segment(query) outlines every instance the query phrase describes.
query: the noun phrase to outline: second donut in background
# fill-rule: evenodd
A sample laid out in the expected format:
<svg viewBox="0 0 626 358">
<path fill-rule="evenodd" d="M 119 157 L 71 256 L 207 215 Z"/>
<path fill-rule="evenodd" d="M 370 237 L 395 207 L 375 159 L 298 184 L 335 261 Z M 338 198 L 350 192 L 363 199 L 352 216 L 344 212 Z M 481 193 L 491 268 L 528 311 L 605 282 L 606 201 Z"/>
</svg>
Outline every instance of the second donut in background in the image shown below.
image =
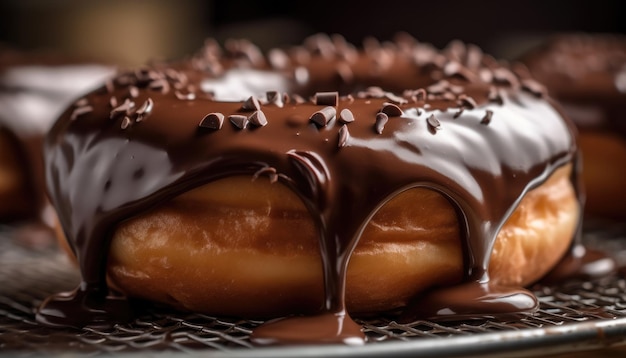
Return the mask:
<svg viewBox="0 0 626 358">
<path fill-rule="evenodd" d="M 626 191 L 624 187 L 624 179 L 626 172 L 626 36 L 609 34 L 564 34 L 552 37 L 526 54 L 521 58 L 535 78 L 544 83 L 550 95 L 559 101 L 567 114 L 576 124 L 579 130 L 579 144 L 582 152 L 583 164 L 583 178 L 586 195 L 585 212 L 587 216 L 621 219 L 626 218 Z"/>
</svg>

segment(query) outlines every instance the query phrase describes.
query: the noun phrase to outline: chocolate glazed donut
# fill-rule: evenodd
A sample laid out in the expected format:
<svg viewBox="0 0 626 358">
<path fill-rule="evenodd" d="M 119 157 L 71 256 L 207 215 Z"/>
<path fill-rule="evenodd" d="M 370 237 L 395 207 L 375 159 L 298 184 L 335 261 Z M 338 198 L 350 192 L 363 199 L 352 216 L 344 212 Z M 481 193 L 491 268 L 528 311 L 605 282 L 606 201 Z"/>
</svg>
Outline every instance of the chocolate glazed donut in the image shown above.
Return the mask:
<svg viewBox="0 0 626 358">
<path fill-rule="evenodd" d="M 107 255 L 114 228 L 124 221 L 201 185 L 234 176 L 268 176 L 271 182 L 283 184 L 300 198 L 313 220 L 321 254 L 324 283 L 324 303 L 318 314 L 273 321 L 255 330 L 251 338 L 257 343 L 322 342 L 364 343 L 364 336 L 345 308 L 346 267 L 367 223 L 382 205 L 401 192 L 421 186 L 442 194 L 458 212 L 464 257 L 464 278 L 458 286 L 437 289 L 416 301 L 410 313 L 422 317 L 512 313 L 537 309 L 537 299 L 527 290 L 492 284 L 487 270 L 496 235 L 525 194 L 542 183 L 559 168 L 576 164 L 576 145 L 572 128 L 544 94 L 542 86 L 528 78 L 522 79 L 474 47 L 455 42 L 442 52 L 404 36 L 394 43 L 369 43 L 361 52 L 338 37 L 318 36 L 308 40 L 303 48 L 271 51 L 266 58 L 248 41 L 227 42 L 225 53 L 211 40 L 199 55 L 172 65 L 158 64 L 120 75 L 67 110 L 51 130 L 46 142 L 46 167 L 49 193 L 64 232 L 77 257 L 83 281 L 75 291 L 50 297 L 41 305 L 36 318 L 44 324 L 78 326 L 127 319 L 130 311 L 125 300 L 109 293 L 106 277 Z M 230 81 L 243 73 L 249 78 L 268 75 L 278 82 L 266 82 L 267 100 L 249 96 L 246 101 L 221 102 L 213 96 L 233 85 Z M 353 94 L 342 96 L 335 92 L 316 93 L 309 101 L 303 98 L 332 86 Z M 297 92 L 284 96 L 280 91 Z"/>
</svg>

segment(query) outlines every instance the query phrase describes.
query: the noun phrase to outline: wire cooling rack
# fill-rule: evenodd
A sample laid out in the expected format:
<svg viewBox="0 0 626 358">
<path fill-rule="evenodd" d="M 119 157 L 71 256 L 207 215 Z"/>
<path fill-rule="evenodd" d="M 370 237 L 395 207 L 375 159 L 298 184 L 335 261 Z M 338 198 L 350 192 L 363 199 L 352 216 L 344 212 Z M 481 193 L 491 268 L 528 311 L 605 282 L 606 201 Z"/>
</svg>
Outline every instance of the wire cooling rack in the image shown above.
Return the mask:
<svg viewBox="0 0 626 358">
<path fill-rule="evenodd" d="M 0 356 L 56 356 L 113 355 L 122 357 L 195 356 L 265 357 L 312 356 L 336 357 L 437 356 L 527 356 L 626 345 L 626 280 L 624 272 L 590 281 L 571 281 L 552 286 L 536 285 L 533 289 L 541 303 L 539 312 L 526 314 L 507 320 L 486 319 L 449 323 L 418 321 L 407 324 L 399 324 L 391 317 L 379 317 L 375 319 L 357 320 L 364 328 L 369 343 L 361 347 L 335 346 L 310 346 L 275 348 L 257 348 L 248 341 L 251 330 L 263 321 L 236 320 L 175 311 L 167 308 L 147 305 L 135 321 L 108 329 L 87 328 L 80 330 L 46 328 L 34 322 L 34 308 L 51 293 L 74 288 L 79 278 L 78 274 L 62 253 L 54 249 L 33 249 L 22 246 L 14 239 L 11 228 L 0 227 Z M 589 245 L 612 253 L 622 268 L 626 267 L 626 225 L 611 223 L 597 223 L 586 228 L 584 238 Z"/>
</svg>

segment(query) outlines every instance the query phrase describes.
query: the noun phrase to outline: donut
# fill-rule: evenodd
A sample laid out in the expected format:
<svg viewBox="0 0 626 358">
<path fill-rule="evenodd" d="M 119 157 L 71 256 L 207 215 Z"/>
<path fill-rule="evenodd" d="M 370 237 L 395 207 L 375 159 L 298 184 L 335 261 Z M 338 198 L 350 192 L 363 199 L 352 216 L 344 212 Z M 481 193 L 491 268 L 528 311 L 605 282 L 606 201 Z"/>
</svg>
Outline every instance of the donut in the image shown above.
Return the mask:
<svg viewBox="0 0 626 358">
<path fill-rule="evenodd" d="M 96 64 L 51 53 L 28 53 L 2 47 L 0 51 L 0 222 L 24 222 L 39 219 L 52 225 L 45 193 L 45 185 L 42 154 L 44 137 L 54 121 L 68 105 L 80 95 L 101 85 L 107 77 L 113 76 L 115 70 L 112 66 Z"/>
<path fill-rule="evenodd" d="M 622 176 L 626 169 L 626 126 L 623 119 L 626 108 L 626 36 L 606 34 L 564 34 L 549 38 L 540 46 L 529 51 L 521 59 L 527 66 L 533 76 L 545 84 L 551 96 L 558 100 L 567 114 L 576 124 L 579 130 L 579 144 L 582 153 L 583 179 L 586 198 L 585 213 L 589 216 L 604 218 L 621 219 L 626 218 L 626 193 L 623 189 Z"/>
<path fill-rule="evenodd" d="M 576 246 L 580 212 L 576 139 L 573 125 L 560 113 L 537 81 L 517 76 L 508 65 L 482 53 L 479 48 L 456 41 L 441 51 L 404 35 L 391 42 L 367 42 L 361 50 L 337 36 L 318 35 L 292 49 L 272 49 L 265 55 L 247 40 L 230 40 L 222 47 L 210 39 L 197 55 L 180 61 L 154 64 L 123 73 L 69 107 L 55 124 L 46 139 L 45 156 L 48 192 L 58 215 L 60 232 L 69 241 L 83 278 L 77 290 L 49 297 L 38 309 L 37 320 L 46 325 L 84 326 L 128 319 L 132 313 L 125 297 L 156 301 L 184 309 L 217 315 L 265 319 L 290 316 L 255 328 L 251 337 L 256 344 L 316 342 L 362 344 L 365 336 L 350 316 L 401 310 L 414 317 L 447 319 L 534 311 L 538 304 L 532 293 L 521 288 L 541 278 Z"/>
</svg>

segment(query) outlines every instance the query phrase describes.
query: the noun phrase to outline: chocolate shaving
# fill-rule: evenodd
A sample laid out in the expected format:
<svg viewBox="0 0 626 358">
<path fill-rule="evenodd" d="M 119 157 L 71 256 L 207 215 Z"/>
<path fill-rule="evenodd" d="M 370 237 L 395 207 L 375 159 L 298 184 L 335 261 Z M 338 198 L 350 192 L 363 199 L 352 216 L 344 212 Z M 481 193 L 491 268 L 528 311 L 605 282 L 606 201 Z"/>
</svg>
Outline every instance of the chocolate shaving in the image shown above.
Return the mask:
<svg viewBox="0 0 626 358">
<path fill-rule="evenodd" d="M 421 88 L 415 91 L 416 100 L 419 101 L 423 101 L 426 99 L 427 93 L 425 89 Z"/>
<path fill-rule="evenodd" d="M 280 106 L 282 106 L 281 97 L 278 91 L 267 91 L 266 94 L 266 98 L 268 103 L 270 104 L 274 104 Z"/>
<path fill-rule="evenodd" d="M 340 111 L 339 120 L 340 122 L 345 124 L 350 123 L 355 121 L 355 118 L 353 114 L 349 109 L 346 108 Z"/>
<path fill-rule="evenodd" d="M 464 108 L 460 108 L 453 116 L 454 119 L 456 119 L 460 117 L 464 111 Z"/>
<path fill-rule="evenodd" d="M 454 77 L 463 79 L 470 82 L 474 77 L 470 70 L 469 70 L 463 66 L 458 62 L 454 61 L 449 61 L 444 67 L 443 72 L 446 77 Z"/>
<path fill-rule="evenodd" d="M 314 113 L 313 113 L 309 119 L 313 122 L 320 126 L 326 126 L 336 115 L 336 110 L 335 108 L 331 106 L 327 106 L 321 110 Z"/>
<path fill-rule="evenodd" d="M 491 70 L 486 68 L 483 68 L 479 70 L 479 76 L 482 81 L 487 83 L 491 83 L 493 80 L 493 74 Z"/>
<path fill-rule="evenodd" d="M 451 85 L 450 85 L 448 90 L 453 93 L 457 95 L 459 95 L 463 93 L 464 92 L 464 88 L 463 86 Z"/>
<path fill-rule="evenodd" d="M 71 115 L 70 120 L 76 120 L 78 117 L 91 112 L 93 111 L 93 107 L 88 105 L 83 105 L 85 106 L 78 107 L 74 109 Z"/>
<path fill-rule="evenodd" d="M 375 86 L 371 86 L 366 89 L 366 94 L 368 97 L 375 98 L 380 98 L 384 97 L 386 93 L 381 87 Z"/>
<path fill-rule="evenodd" d="M 243 115 L 230 115 L 228 118 L 233 125 L 237 128 L 240 129 L 244 129 L 247 127 L 248 123 L 248 117 L 247 117 Z"/>
<path fill-rule="evenodd" d="M 503 67 L 493 69 L 493 83 L 508 85 L 514 87 L 516 87 L 520 84 L 515 74 L 508 69 Z"/>
<path fill-rule="evenodd" d="M 477 104 L 475 100 L 471 97 L 464 94 L 461 94 L 458 98 L 458 102 L 460 106 L 470 109 L 473 109 L 477 107 Z"/>
<path fill-rule="evenodd" d="M 338 144 L 338 148 L 341 148 L 346 146 L 348 138 L 349 138 L 349 133 L 348 129 L 346 125 L 343 125 L 339 130 L 338 134 L 339 134 Z"/>
<path fill-rule="evenodd" d="M 488 95 L 488 100 L 491 102 L 497 103 L 501 105 L 503 104 L 503 99 L 499 91 L 496 87 L 490 87 Z"/>
<path fill-rule="evenodd" d="M 129 95 L 131 98 L 135 98 L 138 97 L 139 93 L 139 89 L 138 88 L 134 86 L 130 86 L 129 89 Z"/>
<path fill-rule="evenodd" d="M 337 106 L 339 97 L 338 92 L 318 92 L 315 94 L 314 101 L 316 105 L 334 106 Z"/>
<path fill-rule="evenodd" d="M 221 113 L 217 112 L 213 112 L 208 114 L 203 118 L 199 124 L 199 127 L 214 130 L 218 130 L 222 128 L 224 120 L 224 115 Z"/>
<path fill-rule="evenodd" d="M 486 125 L 490 123 L 493 116 L 493 111 L 491 110 L 486 110 L 486 112 L 483 118 L 482 118 L 480 123 Z"/>
<path fill-rule="evenodd" d="M 152 111 L 154 104 L 153 100 L 149 97 L 136 111 L 135 113 L 137 117 L 136 118 L 136 122 L 140 122 L 148 117 Z"/>
<path fill-rule="evenodd" d="M 382 109 L 380 111 L 390 117 L 395 117 L 402 116 L 403 112 L 401 108 L 396 105 L 392 103 L 385 102 L 383 105 Z"/>
<path fill-rule="evenodd" d="M 297 94 L 291 94 L 292 98 L 295 102 L 297 104 L 302 104 L 306 102 L 306 100 L 301 96 Z"/>
<path fill-rule="evenodd" d="M 175 96 L 180 100 L 184 100 L 191 101 L 196 99 L 196 95 L 194 92 L 190 92 L 184 93 L 181 91 L 177 90 L 176 92 L 175 90 Z"/>
<path fill-rule="evenodd" d="M 262 108 L 258 100 L 255 96 L 250 96 L 242 105 L 241 110 L 246 111 L 258 111 Z"/>
<path fill-rule="evenodd" d="M 273 69 L 285 69 L 289 64 L 289 58 L 287 54 L 282 50 L 278 49 L 274 49 L 270 50 L 268 54 L 268 60 Z"/>
<path fill-rule="evenodd" d="M 545 95 L 546 91 L 546 89 L 543 85 L 536 81 L 532 79 L 528 78 L 521 81 L 521 85 L 522 89 L 530 93 L 539 98 L 541 98 Z"/>
<path fill-rule="evenodd" d="M 445 92 L 444 94 L 443 92 L 442 98 L 447 101 L 452 101 L 456 99 L 457 98 L 455 94 L 451 92 Z"/>
<path fill-rule="evenodd" d="M 445 92 L 448 88 L 449 86 L 449 82 L 445 80 L 441 80 L 427 87 L 426 89 L 429 94 L 441 94 Z"/>
<path fill-rule="evenodd" d="M 258 110 L 251 114 L 248 118 L 249 122 L 258 127 L 262 127 L 268 124 L 265 114 L 260 110 Z"/>
<path fill-rule="evenodd" d="M 155 90 L 160 90 L 164 93 L 168 91 L 169 91 L 169 83 L 164 79 L 157 79 L 152 81 L 151 81 L 148 86 L 150 89 Z"/>
<path fill-rule="evenodd" d="M 382 134 L 385 125 L 388 121 L 389 118 L 386 113 L 380 112 L 376 115 L 375 129 L 376 133 L 381 134 Z"/>
<path fill-rule="evenodd" d="M 88 105 L 88 100 L 85 98 L 80 98 L 82 99 L 78 99 L 74 104 L 75 107 L 82 107 Z"/>
<path fill-rule="evenodd" d="M 405 104 L 409 102 L 404 98 L 396 95 L 390 92 L 386 92 L 385 94 L 385 98 L 386 98 L 390 101 L 395 104 Z"/>
<path fill-rule="evenodd" d="M 128 99 L 126 99 L 123 104 L 116 107 L 111 110 L 110 114 L 110 118 L 113 119 L 123 114 L 125 115 L 129 113 L 135 106 L 135 103 L 131 101 Z"/>
<path fill-rule="evenodd" d="M 431 129 L 440 129 L 441 127 L 440 121 L 436 118 L 434 114 L 431 114 L 427 119 L 427 123 Z"/>
<path fill-rule="evenodd" d="M 121 124 L 121 129 L 125 129 L 129 127 L 132 122 L 130 118 L 127 116 L 125 116 L 122 121 Z"/>
</svg>

